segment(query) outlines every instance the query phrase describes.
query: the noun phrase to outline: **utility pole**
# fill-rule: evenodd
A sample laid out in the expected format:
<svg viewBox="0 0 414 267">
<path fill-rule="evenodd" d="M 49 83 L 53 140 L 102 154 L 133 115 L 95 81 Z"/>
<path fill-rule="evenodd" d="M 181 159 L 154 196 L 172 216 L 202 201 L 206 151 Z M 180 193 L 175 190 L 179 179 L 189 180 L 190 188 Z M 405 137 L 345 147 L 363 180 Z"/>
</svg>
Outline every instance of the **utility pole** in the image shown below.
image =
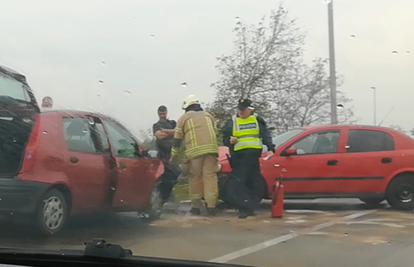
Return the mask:
<svg viewBox="0 0 414 267">
<path fill-rule="evenodd" d="M 374 114 L 373 113 L 374 117 L 374 126 L 376 126 L 376 87 L 371 87 L 371 88 L 373 91 L 373 100 L 374 106 L 373 110 Z"/>
<path fill-rule="evenodd" d="M 330 87 L 331 109 L 331 124 L 338 124 L 337 115 L 337 103 L 336 80 L 336 75 L 335 58 L 334 35 L 334 25 L 333 4 L 333 0 L 328 0 L 328 17 L 329 39 L 329 52 L 330 74 Z"/>
</svg>

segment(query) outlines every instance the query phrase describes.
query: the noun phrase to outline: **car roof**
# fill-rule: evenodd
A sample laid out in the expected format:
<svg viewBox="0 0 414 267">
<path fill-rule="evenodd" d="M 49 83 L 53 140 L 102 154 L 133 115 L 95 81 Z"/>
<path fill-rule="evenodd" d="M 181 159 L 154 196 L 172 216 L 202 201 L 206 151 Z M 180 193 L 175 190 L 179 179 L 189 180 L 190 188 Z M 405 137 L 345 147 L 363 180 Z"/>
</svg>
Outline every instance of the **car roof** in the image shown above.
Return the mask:
<svg viewBox="0 0 414 267">
<path fill-rule="evenodd" d="M 88 111 L 71 109 L 66 109 L 48 108 L 42 108 L 41 110 L 41 114 L 50 114 L 52 113 L 64 115 L 69 115 L 75 117 L 92 116 L 96 116 L 101 118 L 105 118 L 120 123 L 115 119 L 114 118 L 104 114 L 97 112 Z"/>
<path fill-rule="evenodd" d="M 1 72 L 24 84 L 24 85 L 28 86 L 26 78 L 24 75 L 16 71 L 5 66 L 0 65 L 0 72 Z"/>
<path fill-rule="evenodd" d="M 325 130 L 344 129 L 348 129 L 352 128 L 353 129 L 358 128 L 370 130 L 376 130 L 395 131 L 394 129 L 386 127 L 369 125 L 360 125 L 356 124 L 342 125 L 341 124 L 335 125 L 331 124 L 333 125 L 312 125 L 308 126 L 300 127 L 301 129 L 310 130 Z"/>
</svg>

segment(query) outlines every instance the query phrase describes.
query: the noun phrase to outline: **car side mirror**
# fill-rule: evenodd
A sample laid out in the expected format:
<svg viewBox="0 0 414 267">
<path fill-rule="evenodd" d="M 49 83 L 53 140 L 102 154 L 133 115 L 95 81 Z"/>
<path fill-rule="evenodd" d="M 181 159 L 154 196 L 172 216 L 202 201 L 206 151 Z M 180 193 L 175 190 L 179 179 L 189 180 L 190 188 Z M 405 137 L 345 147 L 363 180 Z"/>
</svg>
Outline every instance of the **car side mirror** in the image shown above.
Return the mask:
<svg viewBox="0 0 414 267">
<path fill-rule="evenodd" d="M 297 150 L 296 148 L 292 146 L 293 147 L 290 147 L 286 150 L 285 155 L 288 156 L 295 155 L 297 154 Z"/>
<path fill-rule="evenodd" d="M 148 150 L 143 150 L 141 153 L 143 157 L 150 157 L 149 152 Z"/>
<path fill-rule="evenodd" d="M 145 157 L 153 158 L 157 158 L 158 154 L 158 151 L 154 150 L 143 150 L 142 152 L 142 156 Z"/>
</svg>

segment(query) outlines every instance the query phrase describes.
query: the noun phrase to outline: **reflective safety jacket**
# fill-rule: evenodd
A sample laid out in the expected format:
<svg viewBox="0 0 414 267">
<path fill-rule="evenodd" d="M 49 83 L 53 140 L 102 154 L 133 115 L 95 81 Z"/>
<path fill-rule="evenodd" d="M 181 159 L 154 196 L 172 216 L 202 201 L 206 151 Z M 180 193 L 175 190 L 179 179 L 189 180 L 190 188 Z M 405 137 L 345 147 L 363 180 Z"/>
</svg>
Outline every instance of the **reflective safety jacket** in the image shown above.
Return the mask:
<svg viewBox="0 0 414 267">
<path fill-rule="evenodd" d="M 173 146 L 171 151 L 173 156 L 178 154 L 181 143 L 176 141 L 184 141 L 185 147 L 185 158 L 189 160 L 196 157 L 204 155 L 213 154 L 218 155 L 218 149 L 217 132 L 215 120 L 208 112 L 201 110 L 194 111 L 193 109 L 185 113 L 178 121 L 175 130 Z"/>
<path fill-rule="evenodd" d="M 241 149 L 235 152 L 235 145 L 230 144 L 230 137 L 237 135 L 238 134 L 233 132 L 235 122 L 238 119 L 234 120 L 234 116 L 228 119 L 225 124 L 222 130 L 222 141 L 225 146 L 229 147 L 229 151 L 232 157 L 234 153 L 238 154 L 253 153 L 260 157 L 262 152 L 262 147 L 258 148 L 256 145 L 255 148 L 249 148 Z M 253 135 L 257 134 L 257 128 L 256 128 L 258 123 L 259 129 L 259 135 L 263 145 L 267 147 L 269 151 L 275 151 L 275 146 L 273 143 L 272 138 L 268 129 L 267 130 L 267 125 L 264 119 L 259 115 L 254 113 L 249 117 L 249 121 L 251 118 L 251 125 L 248 121 L 247 126 L 243 126 L 240 128 L 251 128 L 249 127 L 255 128 L 256 130 L 249 132 Z M 252 124 L 254 119 L 257 123 L 257 124 Z M 235 118 L 238 118 L 237 114 Z M 246 142 L 249 139 L 245 139 Z M 252 141 L 257 140 L 256 138 Z"/>
<path fill-rule="evenodd" d="M 234 151 L 238 151 L 246 149 L 262 149 L 262 143 L 260 135 L 260 127 L 257 118 L 257 114 L 252 114 L 252 115 L 244 119 L 236 116 L 232 116 L 233 124 L 232 136 L 237 137 L 238 141 L 234 146 Z"/>
</svg>

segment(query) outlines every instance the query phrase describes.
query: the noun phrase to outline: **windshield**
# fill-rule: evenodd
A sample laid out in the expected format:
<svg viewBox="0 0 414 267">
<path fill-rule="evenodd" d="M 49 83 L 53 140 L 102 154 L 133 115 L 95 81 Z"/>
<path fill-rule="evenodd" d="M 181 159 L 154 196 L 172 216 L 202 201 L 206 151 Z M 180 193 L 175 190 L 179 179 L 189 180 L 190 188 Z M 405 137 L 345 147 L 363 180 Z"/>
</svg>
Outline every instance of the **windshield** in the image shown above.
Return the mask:
<svg viewBox="0 0 414 267">
<path fill-rule="evenodd" d="M 4 96 L 13 98 L 13 99 L 25 101 L 30 102 L 30 98 L 26 90 L 24 85 L 18 81 L 8 76 L 1 72 L 0 73 L 0 97 Z"/>
<path fill-rule="evenodd" d="M 0 247 L 36 248 L 41 250 L 84 249 L 84 243 L 103 237 L 108 243 L 121 245 L 139 256 L 262 267 L 363 266 L 414 266 L 414 219 L 414 0 L 26 0 L 0 0 Z"/>
</svg>

